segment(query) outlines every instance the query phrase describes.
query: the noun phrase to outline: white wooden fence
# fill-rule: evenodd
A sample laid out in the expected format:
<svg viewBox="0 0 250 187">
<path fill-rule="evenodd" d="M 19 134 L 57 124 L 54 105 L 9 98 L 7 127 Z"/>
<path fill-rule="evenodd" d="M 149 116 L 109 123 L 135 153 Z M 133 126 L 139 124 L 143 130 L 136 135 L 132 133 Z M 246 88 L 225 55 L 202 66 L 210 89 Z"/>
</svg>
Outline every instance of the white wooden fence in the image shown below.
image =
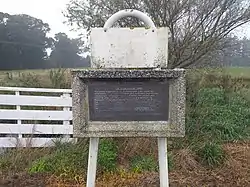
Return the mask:
<svg viewBox="0 0 250 187">
<path fill-rule="evenodd" d="M 55 141 L 68 141 L 72 140 L 71 136 L 73 132 L 72 121 L 72 104 L 71 89 L 55 89 L 33 88 L 4 87 L 0 87 L 0 148 L 13 147 L 41 147 L 52 146 Z"/>
</svg>

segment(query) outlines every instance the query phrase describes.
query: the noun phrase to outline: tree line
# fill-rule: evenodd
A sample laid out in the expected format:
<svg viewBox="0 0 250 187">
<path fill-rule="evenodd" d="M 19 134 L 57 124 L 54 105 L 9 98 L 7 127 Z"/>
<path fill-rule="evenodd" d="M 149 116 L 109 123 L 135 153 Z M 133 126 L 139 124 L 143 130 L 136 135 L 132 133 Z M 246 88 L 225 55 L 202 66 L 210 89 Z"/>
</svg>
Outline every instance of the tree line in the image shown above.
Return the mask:
<svg viewBox="0 0 250 187">
<path fill-rule="evenodd" d="M 239 39 L 235 37 L 234 38 L 230 38 L 230 45 L 222 51 L 223 57 L 221 61 L 225 63 L 223 64 L 226 66 L 239 66 L 243 67 L 250 66 L 250 39 L 247 39 L 246 37 L 242 39 Z"/>
<path fill-rule="evenodd" d="M 80 38 L 75 39 L 71 39 L 64 33 L 57 33 L 53 38 L 48 36 L 50 29 L 49 25 L 41 20 L 24 14 L 16 15 L 11 15 L 6 13 L 0 12 L 0 69 L 3 70 L 35 69 L 53 68 L 57 68 L 59 67 L 63 68 L 82 67 L 89 66 L 89 57 L 85 58 L 81 56 L 83 43 Z"/>
<path fill-rule="evenodd" d="M 88 34 L 91 27 L 102 27 L 107 19 L 113 14 L 122 9 L 136 9 L 146 13 L 152 18 L 157 27 L 169 27 L 170 31 L 169 46 L 169 60 L 168 64 L 169 68 L 181 68 L 203 66 L 250 66 L 250 40 L 246 38 L 240 39 L 234 35 L 234 30 L 250 22 L 250 1 L 242 0 L 183 0 L 179 1 L 173 0 L 104 0 L 71 0 L 66 9 L 64 15 L 70 24 L 78 26 L 78 30 L 87 30 Z M 71 39 L 64 33 L 58 33 L 52 38 L 48 36 L 50 29 L 48 24 L 39 19 L 26 15 L 12 15 L 4 13 L 0 13 L 0 67 L 2 70 L 7 69 L 30 69 L 58 67 L 68 68 L 73 67 L 85 67 L 90 65 L 90 57 L 85 58 L 79 55 L 83 53 L 83 48 L 88 48 L 80 38 Z M 129 17 L 118 21 L 114 26 L 117 27 L 139 27 L 144 25 L 140 20 Z M 51 49 L 51 53 L 47 52 Z"/>
</svg>

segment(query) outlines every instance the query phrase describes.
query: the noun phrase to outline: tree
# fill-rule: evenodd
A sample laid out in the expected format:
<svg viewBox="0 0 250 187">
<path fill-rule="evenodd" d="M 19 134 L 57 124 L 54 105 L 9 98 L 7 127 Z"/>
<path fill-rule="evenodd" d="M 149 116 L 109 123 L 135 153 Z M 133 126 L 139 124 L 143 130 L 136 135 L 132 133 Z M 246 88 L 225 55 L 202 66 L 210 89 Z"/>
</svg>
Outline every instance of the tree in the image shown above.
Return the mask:
<svg viewBox="0 0 250 187">
<path fill-rule="evenodd" d="M 217 53 L 213 53 L 209 56 L 208 54 L 207 57 L 210 57 L 210 62 L 209 60 L 210 65 L 216 65 L 216 67 L 221 66 L 225 67 L 226 66 L 242 66 L 240 67 L 248 66 L 249 68 L 250 64 L 250 40 L 246 38 L 240 39 L 235 36 L 236 37 L 227 37 L 223 39 L 223 42 L 225 45 L 226 46 L 222 49 L 215 52 Z"/>
<path fill-rule="evenodd" d="M 18 15 L 11 15 L 4 13 L 0 13 L 0 54 L 1 58 L 0 63 L 0 69 L 20 69 L 45 68 L 46 66 L 45 61 L 46 63 L 47 54 L 46 50 L 51 44 L 51 39 L 46 36 L 50 30 L 49 25 L 45 23 L 41 20 L 24 14 Z"/>
<path fill-rule="evenodd" d="M 79 55 L 82 51 L 83 42 L 79 39 L 71 39 L 64 33 L 59 33 L 55 35 L 55 39 L 53 43 L 52 51 L 50 56 L 50 60 L 54 67 L 70 68 L 75 67 L 84 67 L 89 66 L 89 64 L 86 59 L 82 57 Z"/>
<path fill-rule="evenodd" d="M 224 38 L 228 36 L 235 29 L 250 21 L 250 1 L 244 0 L 161 0 L 78 0 L 71 0 L 70 4 L 68 4 L 65 15 L 68 19 L 68 22 L 72 24 L 77 24 L 78 26 L 88 30 L 92 27 L 102 27 L 107 19 L 116 12 L 123 9 L 136 9 L 146 13 L 150 16 L 157 27 L 169 27 L 171 35 L 169 42 L 169 68 L 180 67 L 186 67 L 207 60 L 209 55 L 225 48 Z M 135 27 L 144 25 L 138 20 L 133 18 L 127 19 L 128 18 L 119 20 L 116 26 L 131 26 Z"/>
<path fill-rule="evenodd" d="M 241 40 L 240 40 L 237 38 L 232 38 L 230 42 L 231 43 L 230 47 L 227 48 L 223 50 L 224 57 L 224 61 L 230 66 L 250 66 L 250 40 L 246 38 L 244 38 Z"/>
</svg>

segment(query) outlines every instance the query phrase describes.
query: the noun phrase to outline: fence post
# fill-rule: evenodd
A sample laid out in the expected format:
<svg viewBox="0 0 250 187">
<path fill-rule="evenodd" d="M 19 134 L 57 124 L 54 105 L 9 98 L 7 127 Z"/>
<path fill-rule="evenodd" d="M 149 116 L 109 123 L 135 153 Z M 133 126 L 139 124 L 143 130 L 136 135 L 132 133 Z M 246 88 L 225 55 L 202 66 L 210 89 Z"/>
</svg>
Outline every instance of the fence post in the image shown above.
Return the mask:
<svg viewBox="0 0 250 187">
<path fill-rule="evenodd" d="M 18 133 L 17 141 L 17 145 L 18 147 L 20 143 L 22 138 L 23 137 L 21 133 L 19 135 Z M 22 123 L 21 119 L 18 119 L 17 122 L 18 126 L 21 126 L 22 124 Z M 21 110 L 21 106 L 20 105 L 16 105 L 16 110 L 19 111 Z M 15 91 L 15 95 L 18 96 L 20 95 L 20 91 Z"/>
<path fill-rule="evenodd" d="M 64 126 L 70 126 L 70 121 L 66 120 L 64 120 L 63 123 Z M 71 97 L 70 96 L 70 94 L 68 93 L 62 93 L 64 94 L 60 97 L 67 98 Z M 70 107 L 63 107 L 63 111 L 70 111 Z M 67 134 L 66 135 L 65 134 L 63 138 L 68 138 L 69 140 L 70 136 L 71 135 Z"/>
</svg>

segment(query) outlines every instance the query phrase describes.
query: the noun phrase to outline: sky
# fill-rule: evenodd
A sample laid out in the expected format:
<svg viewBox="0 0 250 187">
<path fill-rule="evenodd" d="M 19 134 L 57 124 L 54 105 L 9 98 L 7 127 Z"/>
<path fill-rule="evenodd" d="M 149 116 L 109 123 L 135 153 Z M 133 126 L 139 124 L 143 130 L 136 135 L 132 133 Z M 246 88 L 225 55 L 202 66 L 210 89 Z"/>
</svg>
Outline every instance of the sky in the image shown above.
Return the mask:
<svg viewBox="0 0 250 187">
<path fill-rule="evenodd" d="M 74 38 L 78 36 L 78 33 L 75 31 L 69 31 L 73 28 L 63 23 L 67 19 L 63 16 L 62 11 L 65 11 L 66 7 L 66 4 L 70 2 L 70 0 L 0 0 L 1 4 L 0 5 L 0 12 L 3 12 L 11 14 L 27 14 L 34 17 L 41 19 L 44 22 L 49 24 L 51 29 L 51 33 L 49 35 L 53 37 L 55 33 L 61 32 L 65 32 L 70 38 Z M 250 24 L 241 28 L 237 29 L 237 33 L 240 38 L 244 37 L 245 36 L 249 38 L 250 38 Z"/>
<path fill-rule="evenodd" d="M 70 0 L 0 0 L 0 12 L 2 12 L 12 14 L 27 14 L 33 17 L 43 20 L 43 22 L 48 23 L 51 29 L 51 33 L 48 35 L 53 36 L 54 36 L 54 34 L 61 32 L 65 32 L 70 38 L 74 38 L 78 36 L 78 33 L 74 31 L 69 31 L 73 28 L 63 23 L 67 19 L 63 16 L 62 11 L 65 11 L 66 7 L 66 4 L 70 2 Z"/>
</svg>

